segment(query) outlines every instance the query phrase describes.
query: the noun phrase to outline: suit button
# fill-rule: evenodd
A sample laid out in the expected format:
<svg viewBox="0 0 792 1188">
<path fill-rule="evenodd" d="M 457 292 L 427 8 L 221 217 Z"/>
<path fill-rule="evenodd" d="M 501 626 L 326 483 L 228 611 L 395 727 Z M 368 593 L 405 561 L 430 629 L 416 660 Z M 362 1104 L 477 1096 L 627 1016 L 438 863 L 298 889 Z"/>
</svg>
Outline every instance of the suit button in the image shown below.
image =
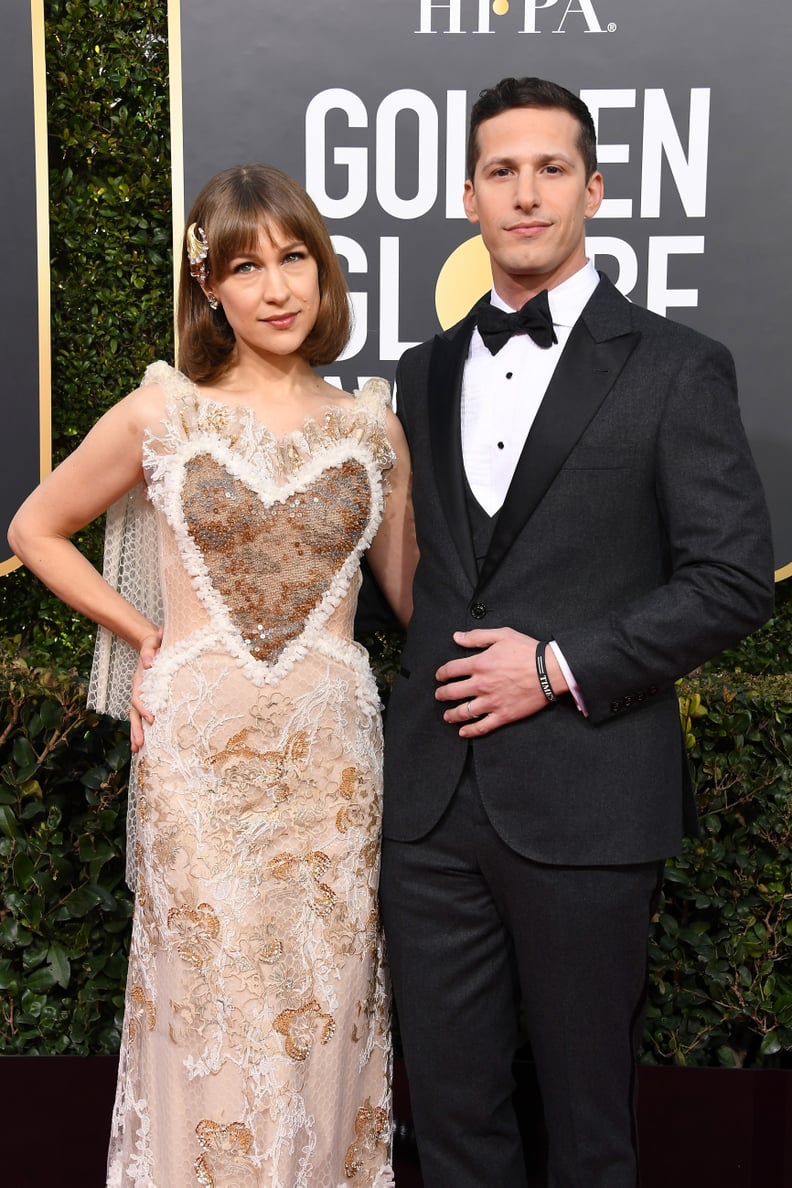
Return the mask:
<svg viewBox="0 0 792 1188">
<path fill-rule="evenodd" d="M 487 610 L 486 605 L 481 602 L 475 602 L 470 608 L 470 612 L 473 618 L 477 620 L 481 620 L 486 616 Z"/>
<path fill-rule="evenodd" d="M 620 701 L 613 701 L 610 705 L 610 712 L 613 714 L 619 713 L 622 708 L 622 705 Z"/>
</svg>

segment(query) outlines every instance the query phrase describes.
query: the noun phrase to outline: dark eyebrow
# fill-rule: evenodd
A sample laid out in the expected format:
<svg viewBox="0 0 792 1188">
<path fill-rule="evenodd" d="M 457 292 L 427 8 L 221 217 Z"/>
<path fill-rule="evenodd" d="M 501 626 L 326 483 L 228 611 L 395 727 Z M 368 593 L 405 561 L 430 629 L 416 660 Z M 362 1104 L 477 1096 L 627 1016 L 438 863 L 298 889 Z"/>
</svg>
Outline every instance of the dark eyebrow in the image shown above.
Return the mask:
<svg viewBox="0 0 792 1188">
<path fill-rule="evenodd" d="M 277 250 L 283 252 L 288 252 L 301 247 L 308 250 L 303 240 L 295 239 L 282 244 L 278 244 L 273 241 L 270 241 Z M 230 260 L 249 259 L 257 258 L 259 249 L 255 246 L 245 250 L 241 249 L 235 252 L 230 256 Z"/>
<path fill-rule="evenodd" d="M 560 150 L 555 152 L 542 155 L 537 161 L 542 165 L 560 162 L 570 165 L 574 165 L 574 158 L 568 154 Z"/>
<path fill-rule="evenodd" d="M 282 251 L 289 251 L 299 247 L 306 247 L 304 240 L 300 239 L 294 239 L 281 244 L 276 244 L 273 240 L 273 246 Z"/>
<path fill-rule="evenodd" d="M 570 166 L 574 164 L 574 158 L 562 150 L 557 150 L 552 152 L 545 153 L 536 157 L 533 163 L 540 166 L 558 162 L 562 162 Z M 499 156 L 483 160 L 481 166 L 484 170 L 495 167 L 516 167 L 516 159 L 510 156 Z"/>
<path fill-rule="evenodd" d="M 482 168 L 500 167 L 504 166 L 513 167 L 515 163 L 514 159 L 510 157 L 492 157 L 494 158 L 485 159 L 482 163 Z"/>
</svg>

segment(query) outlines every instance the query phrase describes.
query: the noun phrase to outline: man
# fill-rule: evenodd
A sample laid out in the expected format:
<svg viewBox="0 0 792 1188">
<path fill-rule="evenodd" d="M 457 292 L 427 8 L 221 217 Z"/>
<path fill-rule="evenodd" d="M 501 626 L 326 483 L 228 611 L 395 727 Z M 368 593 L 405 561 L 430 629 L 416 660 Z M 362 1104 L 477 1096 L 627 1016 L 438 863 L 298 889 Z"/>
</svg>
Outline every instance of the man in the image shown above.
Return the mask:
<svg viewBox="0 0 792 1188">
<path fill-rule="evenodd" d="M 420 562 L 414 586 L 414 614 L 387 714 L 382 904 L 425 1188 L 518 1188 L 527 1181 L 511 1098 L 511 1070 L 521 1009 L 536 1061 L 549 1139 L 549 1177 L 553 1188 L 634 1188 L 638 1177 L 633 1107 L 634 1057 L 644 1018 L 647 934 L 665 859 L 696 820 L 674 689 L 675 680 L 761 624 L 772 611 L 772 563 L 765 503 L 739 419 L 732 359 L 723 346 L 627 302 L 585 259 L 584 226 L 603 200 L 593 125 L 587 107 L 566 89 L 538 79 L 506 79 L 480 97 L 472 112 L 464 204 L 492 259 L 493 291 L 460 324 L 405 354 L 397 372 L 397 401 L 411 449 Z M 512 338 L 493 309 L 516 310 L 535 297 Z"/>
</svg>

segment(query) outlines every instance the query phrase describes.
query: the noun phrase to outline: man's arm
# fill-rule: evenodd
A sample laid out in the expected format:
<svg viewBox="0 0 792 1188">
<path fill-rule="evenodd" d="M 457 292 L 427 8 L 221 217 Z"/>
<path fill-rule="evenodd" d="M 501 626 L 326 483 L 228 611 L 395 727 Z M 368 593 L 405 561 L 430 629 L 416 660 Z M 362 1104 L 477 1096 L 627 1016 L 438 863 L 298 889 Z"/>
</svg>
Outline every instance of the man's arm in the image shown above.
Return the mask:
<svg viewBox="0 0 792 1188">
<path fill-rule="evenodd" d="M 634 601 L 613 608 L 606 616 L 558 632 L 556 640 L 578 685 L 591 721 L 598 722 L 649 704 L 656 693 L 761 625 L 773 611 L 772 552 L 768 517 L 761 486 L 740 421 L 733 364 L 726 349 L 708 341 L 683 358 L 660 420 L 655 449 L 655 483 L 657 506 L 666 537 L 671 569 L 667 582 Z M 547 702 L 534 671 L 535 639 L 508 629 L 469 632 L 454 638 L 462 646 L 487 649 L 443 665 L 438 671 L 437 699 L 456 703 L 445 715 L 466 736 L 480 735 L 545 708 Z M 567 689 L 563 675 L 553 669 L 548 672 L 556 693 Z M 489 716 L 471 724 L 472 713 Z"/>
<path fill-rule="evenodd" d="M 655 452 L 656 497 L 669 551 L 670 575 L 666 583 L 600 619 L 558 632 L 558 642 L 580 688 L 592 721 L 605 720 L 651 701 L 654 694 L 762 625 L 772 613 L 774 596 L 773 559 L 769 519 L 761 485 L 740 420 L 733 361 L 727 349 L 708 341 L 705 349 L 684 357 L 660 419 Z"/>
</svg>

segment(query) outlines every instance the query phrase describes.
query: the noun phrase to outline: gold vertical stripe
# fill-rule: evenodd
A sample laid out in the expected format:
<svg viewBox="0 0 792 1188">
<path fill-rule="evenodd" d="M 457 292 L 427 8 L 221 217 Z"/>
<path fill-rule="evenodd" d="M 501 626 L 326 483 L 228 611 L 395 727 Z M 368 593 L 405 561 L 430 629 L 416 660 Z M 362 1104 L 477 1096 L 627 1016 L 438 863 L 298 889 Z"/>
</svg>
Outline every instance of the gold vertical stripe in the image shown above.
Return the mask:
<svg viewBox="0 0 792 1188">
<path fill-rule="evenodd" d="M 184 207 L 184 167 L 181 21 L 180 0 L 168 0 L 168 35 L 172 193 L 173 277 L 173 297 L 174 341 L 178 358 L 178 332 L 176 322 L 178 302 L 178 288 L 185 212 Z"/>
<path fill-rule="evenodd" d="M 52 469 L 51 367 L 51 280 L 49 238 L 49 204 L 45 32 L 43 0 L 31 0 L 31 13 L 33 72 L 37 247 L 40 441 L 40 475 L 43 479 Z"/>
</svg>

